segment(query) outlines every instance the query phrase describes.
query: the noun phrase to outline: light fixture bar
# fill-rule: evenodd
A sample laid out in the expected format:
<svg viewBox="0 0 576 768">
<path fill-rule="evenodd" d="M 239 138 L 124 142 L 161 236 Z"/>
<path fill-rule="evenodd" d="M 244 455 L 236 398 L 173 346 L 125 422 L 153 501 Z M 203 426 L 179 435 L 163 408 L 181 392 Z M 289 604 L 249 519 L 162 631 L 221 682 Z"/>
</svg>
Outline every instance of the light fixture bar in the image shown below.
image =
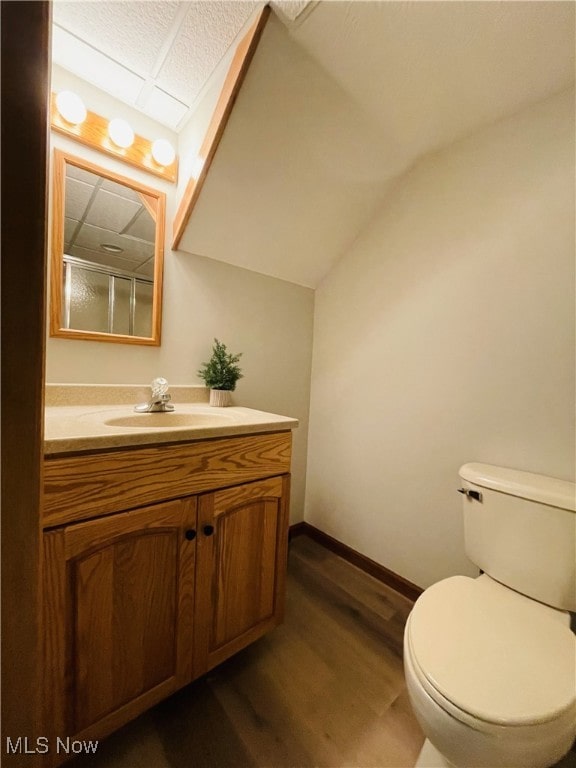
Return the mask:
<svg viewBox="0 0 576 768">
<path fill-rule="evenodd" d="M 170 182 L 176 183 L 178 174 L 178 161 L 177 156 L 168 166 L 162 166 L 153 158 L 152 153 L 153 140 L 149 140 L 136 134 L 133 143 L 128 148 L 122 148 L 116 145 L 110 138 L 108 132 L 109 120 L 88 110 L 86 118 L 83 122 L 77 125 L 72 125 L 60 116 L 56 103 L 56 94 L 52 92 L 51 101 L 51 125 L 52 129 L 80 143 L 114 157 L 122 161 Z"/>
</svg>

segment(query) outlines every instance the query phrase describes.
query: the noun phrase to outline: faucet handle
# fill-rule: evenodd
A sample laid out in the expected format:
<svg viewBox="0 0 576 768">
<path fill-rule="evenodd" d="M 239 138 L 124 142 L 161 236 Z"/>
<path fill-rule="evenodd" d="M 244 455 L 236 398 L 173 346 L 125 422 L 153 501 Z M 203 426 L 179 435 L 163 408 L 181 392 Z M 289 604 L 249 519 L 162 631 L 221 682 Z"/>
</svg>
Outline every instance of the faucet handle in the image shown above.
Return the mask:
<svg viewBox="0 0 576 768">
<path fill-rule="evenodd" d="M 163 377 L 159 377 L 154 379 L 151 383 L 152 397 L 161 397 L 167 394 L 169 385 L 167 380 Z"/>
</svg>

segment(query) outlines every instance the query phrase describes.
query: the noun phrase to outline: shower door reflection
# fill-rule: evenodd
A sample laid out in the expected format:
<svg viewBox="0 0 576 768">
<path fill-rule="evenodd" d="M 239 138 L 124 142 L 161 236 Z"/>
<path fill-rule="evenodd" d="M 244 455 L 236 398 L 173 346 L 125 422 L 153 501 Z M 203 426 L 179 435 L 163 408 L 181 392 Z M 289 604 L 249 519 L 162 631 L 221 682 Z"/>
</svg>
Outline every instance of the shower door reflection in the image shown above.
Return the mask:
<svg viewBox="0 0 576 768">
<path fill-rule="evenodd" d="M 65 254 L 63 261 L 64 266 L 63 277 L 63 308 L 64 328 L 95 332 L 136 336 L 150 336 L 152 317 L 153 280 L 77 259 Z"/>
</svg>

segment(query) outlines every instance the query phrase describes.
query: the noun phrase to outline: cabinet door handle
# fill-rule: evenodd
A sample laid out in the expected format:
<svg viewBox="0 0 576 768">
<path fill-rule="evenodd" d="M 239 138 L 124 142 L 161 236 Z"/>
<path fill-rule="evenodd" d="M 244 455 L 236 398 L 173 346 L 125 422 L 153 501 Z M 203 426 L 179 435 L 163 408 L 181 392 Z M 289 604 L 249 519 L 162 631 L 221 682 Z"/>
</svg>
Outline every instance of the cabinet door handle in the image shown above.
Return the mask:
<svg viewBox="0 0 576 768">
<path fill-rule="evenodd" d="M 214 532 L 214 526 L 210 525 L 206 525 L 203 527 L 203 531 L 206 536 L 211 536 Z"/>
<path fill-rule="evenodd" d="M 190 541 L 194 540 L 196 537 L 196 531 L 193 529 L 187 529 L 185 533 L 185 538 Z"/>
</svg>

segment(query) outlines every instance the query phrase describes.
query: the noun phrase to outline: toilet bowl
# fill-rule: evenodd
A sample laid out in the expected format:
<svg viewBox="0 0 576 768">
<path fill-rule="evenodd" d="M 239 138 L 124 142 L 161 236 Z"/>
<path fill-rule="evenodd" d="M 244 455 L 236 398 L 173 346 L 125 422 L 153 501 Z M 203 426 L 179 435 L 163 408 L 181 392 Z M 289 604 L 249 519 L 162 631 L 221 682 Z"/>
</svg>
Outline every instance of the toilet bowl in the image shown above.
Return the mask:
<svg viewBox="0 0 576 768">
<path fill-rule="evenodd" d="M 408 693 L 415 714 L 427 738 L 417 764 L 418 768 L 550 768 L 568 752 L 576 737 L 576 636 L 570 628 L 570 611 L 576 611 L 576 485 L 568 482 L 484 464 L 467 464 L 461 470 L 467 556 L 484 571 L 479 577 L 453 576 L 431 586 L 417 600 L 407 622 L 404 637 L 404 665 Z"/>
<path fill-rule="evenodd" d="M 547 768 L 559 760 L 569 749 L 576 735 L 576 647 L 566 614 L 535 602 L 512 591 L 483 575 L 477 579 L 454 577 L 438 583 L 423 594 L 408 619 L 404 639 L 404 663 L 408 691 L 414 711 L 426 735 L 448 763 L 459 768 Z"/>
</svg>

